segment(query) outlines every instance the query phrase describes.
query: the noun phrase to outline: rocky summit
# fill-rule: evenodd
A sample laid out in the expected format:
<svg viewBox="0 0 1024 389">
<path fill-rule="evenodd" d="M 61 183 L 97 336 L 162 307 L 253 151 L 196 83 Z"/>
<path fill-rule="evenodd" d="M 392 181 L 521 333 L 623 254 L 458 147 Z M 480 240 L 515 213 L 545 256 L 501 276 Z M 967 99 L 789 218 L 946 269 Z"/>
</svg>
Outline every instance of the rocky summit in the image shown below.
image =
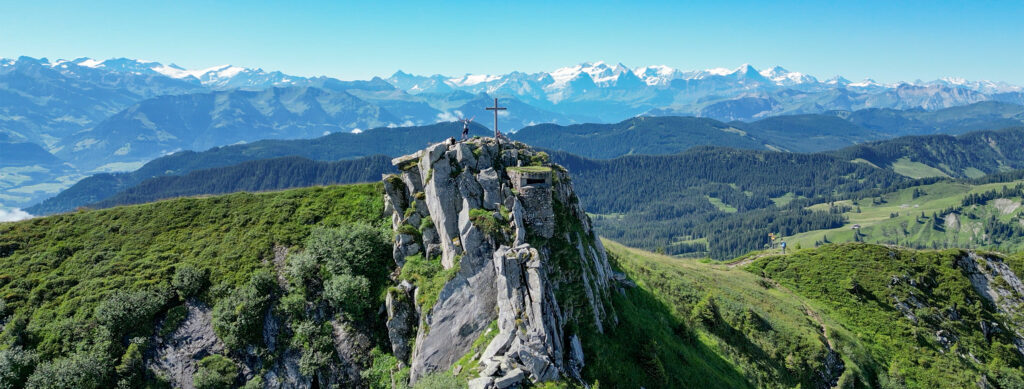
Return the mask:
<svg viewBox="0 0 1024 389">
<path fill-rule="evenodd" d="M 578 380 L 586 359 L 575 328 L 603 331 L 603 321 L 617 320 L 609 302 L 613 274 L 606 253 L 578 199 L 566 169 L 550 162 L 548 155 L 519 143 L 497 142 L 492 138 L 475 138 L 461 143 L 451 139 L 392 161 L 400 173 L 384 177 L 386 211 L 390 212 L 395 235 L 393 253 L 396 266 L 409 268 L 409 262 L 438 261 L 450 275 L 437 292 L 411 279 L 399 279 L 400 287 L 391 289 L 387 298 L 388 332 L 396 357 L 410 366 L 412 383 L 433 372 L 453 369 L 458 374 L 468 370 L 471 388 L 505 388 L 527 380 L 535 383 L 561 379 Z M 436 294 L 436 300 L 422 298 L 428 294 Z"/>
</svg>

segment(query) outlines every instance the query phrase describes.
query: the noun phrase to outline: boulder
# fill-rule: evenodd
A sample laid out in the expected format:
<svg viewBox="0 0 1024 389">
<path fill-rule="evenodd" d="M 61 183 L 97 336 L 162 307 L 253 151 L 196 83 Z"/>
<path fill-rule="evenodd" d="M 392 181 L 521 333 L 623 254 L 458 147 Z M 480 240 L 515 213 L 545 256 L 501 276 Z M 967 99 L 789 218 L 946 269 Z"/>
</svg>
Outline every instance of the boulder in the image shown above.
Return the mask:
<svg viewBox="0 0 1024 389">
<path fill-rule="evenodd" d="M 481 377 L 468 381 L 468 389 L 487 389 L 491 388 L 493 383 L 494 383 L 494 379 L 490 377 Z"/>
<path fill-rule="evenodd" d="M 510 387 L 522 381 L 525 377 L 525 373 L 520 369 L 513 369 L 505 375 L 495 380 L 494 383 L 497 388 L 502 389 Z"/>
<path fill-rule="evenodd" d="M 482 208 L 490 210 L 497 210 L 502 201 L 501 190 L 501 185 L 498 173 L 494 168 L 489 167 L 480 171 L 476 176 L 477 181 L 479 184 L 483 193 L 482 204 Z"/>
<path fill-rule="evenodd" d="M 464 143 L 460 143 L 455 147 L 456 155 L 456 159 L 462 168 L 466 170 L 472 169 L 476 169 L 477 164 L 477 160 L 473 153 L 471 148 L 468 144 Z"/>
</svg>

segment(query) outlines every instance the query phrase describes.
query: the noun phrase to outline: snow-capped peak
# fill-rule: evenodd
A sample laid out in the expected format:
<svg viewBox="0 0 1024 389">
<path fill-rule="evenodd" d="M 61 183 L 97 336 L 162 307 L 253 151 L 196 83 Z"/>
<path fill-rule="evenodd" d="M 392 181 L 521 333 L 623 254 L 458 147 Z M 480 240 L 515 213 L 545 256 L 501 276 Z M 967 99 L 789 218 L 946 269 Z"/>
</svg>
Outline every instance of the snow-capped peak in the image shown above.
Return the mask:
<svg viewBox="0 0 1024 389">
<path fill-rule="evenodd" d="M 254 69 L 228 65 L 222 65 L 199 69 L 189 70 L 174 64 L 164 65 L 159 62 L 124 58 L 115 58 L 102 61 L 90 58 L 79 58 L 74 60 L 59 60 L 51 63 L 40 58 L 40 62 L 55 68 L 60 68 L 64 71 L 69 71 L 69 64 L 92 69 L 100 69 L 113 72 L 152 75 L 160 75 L 176 79 L 188 80 L 193 79 L 202 85 L 214 88 L 263 88 L 272 86 L 293 85 L 309 80 L 302 77 L 289 76 L 278 72 L 266 72 L 261 69 Z"/>
<path fill-rule="evenodd" d="M 774 82 L 779 85 L 789 86 L 793 85 L 809 83 L 816 83 L 817 79 L 811 76 L 798 72 L 792 72 L 780 66 L 777 66 L 761 71 L 760 75 Z"/>
<path fill-rule="evenodd" d="M 465 76 L 457 78 L 452 78 L 447 81 L 456 86 L 463 87 L 472 86 L 484 83 L 486 83 L 498 80 L 502 78 L 502 76 L 494 75 L 479 74 L 475 75 L 467 74 Z"/>
<path fill-rule="evenodd" d="M 634 74 L 650 86 L 668 85 L 674 79 L 682 78 L 682 73 L 677 69 L 664 65 L 652 65 L 638 68 L 634 70 Z"/>
<path fill-rule="evenodd" d="M 755 74 L 759 74 L 757 70 L 752 65 L 748 64 L 743 64 L 732 72 L 732 74 L 739 74 L 744 75 Z"/>
<path fill-rule="evenodd" d="M 606 86 L 613 85 L 620 75 L 624 73 L 632 73 L 630 69 L 621 63 L 609 66 L 602 61 L 591 63 L 584 63 L 575 66 L 559 68 L 554 71 L 549 73 L 554 81 L 552 87 L 561 87 L 578 78 L 581 74 L 586 73 L 593 81 L 597 86 Z"/>
<path fill-rule="evenodd" d="M 841 76 L 837 75 L 825 81 L 824 83 L 828 85 L 839 86 L 846 86 L 850 84 L 852 82 L 847 79 Z"/>
<path fill-rule="evenodd" d="M 102 61 L 95 60 L 90 58 L 81 58 L 71 62 L 77 65 L 86 67 L 95 68 L 102 66 Z M 56 62 L 59 63 L 63 61 Z"/>
<path fill-rule="evenodd" d="M 870 78 L 866 78 L 860 82 L 852 83 L 848 84 L 848 86 L 858 88 L 880 87 L 884 86 L 883 85 Z"/>
</svg>

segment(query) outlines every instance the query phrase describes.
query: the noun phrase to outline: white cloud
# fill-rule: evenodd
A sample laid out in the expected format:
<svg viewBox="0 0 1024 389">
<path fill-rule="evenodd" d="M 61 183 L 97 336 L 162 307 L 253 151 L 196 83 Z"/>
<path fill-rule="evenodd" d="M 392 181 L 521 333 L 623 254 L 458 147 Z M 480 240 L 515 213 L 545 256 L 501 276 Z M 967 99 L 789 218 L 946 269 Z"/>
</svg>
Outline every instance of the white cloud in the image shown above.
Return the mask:
<svg viewBox="0 0 1024 389">
<path fill-rule="evenodd" d="M 464 118 L 464 113 L 459 110 L 454 110 L 450 112 L 445 111 L 437 115 L 437 121 L 447 121 L 449 122 L 458 121 Z"/>
<path fill-rule="evenodd" d="M 18 208 L 11 209 L 0 209 L 0 222 L 11 222 L 23 220 L 33 218 L 34 216 Z"/>
<path fill-rule="evenodd" d="M 351 133 L 356 134 L 362 133 L 363 131 L 363 130 L 359 128 L 356 128 L 352 130 Z"/>
</svg>

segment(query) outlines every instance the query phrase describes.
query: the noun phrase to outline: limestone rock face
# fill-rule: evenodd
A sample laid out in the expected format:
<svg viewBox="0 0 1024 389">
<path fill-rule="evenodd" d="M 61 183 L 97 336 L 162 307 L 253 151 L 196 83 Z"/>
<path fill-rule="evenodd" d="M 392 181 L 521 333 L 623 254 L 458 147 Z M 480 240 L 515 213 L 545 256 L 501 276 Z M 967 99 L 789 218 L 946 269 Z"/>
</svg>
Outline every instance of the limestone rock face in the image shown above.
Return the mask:
<svg viewBox="0 0 1024 389">
<path fill-rule="evenodd" d="M 386 308 L 388 316 L 387 327 L 394 355 L 401 361 L 407 361 L 411 355 L 409 340 L 415 336 L 416 312 L 413 300 L 413 286 L 407 282 L 403 282 L 397 290 L 389 291 L 386 297 Z"/>
<path fill-rule="evenodd" d="M 388 332 L 396 357 L 410 365 L 412 382 L 434 372 L 447 370 L 467 355 L 471 361 L 455 369 L 472 369 L 471 387 L 488 388 L 513 386 L 525 380 L 539 382 L 560 379 L 578 379 L 585 359 L 579 338 L 566 330 L 572 326 L 592 326 L 600 331 L 606 322 L 618 320 L 607 304 L 612 273 L 604 250 L 576 196 L 566 170 L 547 161 L 547 155 L 519 143 L 496 143 L 490 138 L 477 138 L 461 143 L 450 139 L 393 161 L 401 173 L 385 177 L 386 210 L 391 214 L 396 236 L 393 254 L 397 266 L 403 266 L 410 256 L 422 256 L 428 261 L 437 261 L 452 274 L 437 293 L 438 299 L 429 306 L 401 307 L 402 302 L 414 302 L 424 290 L 416 288 L 412 298 L 388 294 Z M 473 344 L 493 324 L 498 330 L 485 347 L 473 350 Z M 411 352 L 406 345 L 413 334 L 415 339 Z M 413 280 L 397 280 L 407 285 Z"/>
<path fill-rule="evenodd" d="M 149 358 L 148 367 L 167 378 L 170 383 L 176 387 L 189 389 L 194 387 L 193 379 L 199 360 L 210 355 L 221 353 L 225 350 L 225 346 L 214 333 L 212 327 L 211 309 L 203 304 L 190 302 L 186 305 L 187 311 L 186 320 L 166 339 L 156 338 L 157 344 L 154 358 Z"/>
</svg>

